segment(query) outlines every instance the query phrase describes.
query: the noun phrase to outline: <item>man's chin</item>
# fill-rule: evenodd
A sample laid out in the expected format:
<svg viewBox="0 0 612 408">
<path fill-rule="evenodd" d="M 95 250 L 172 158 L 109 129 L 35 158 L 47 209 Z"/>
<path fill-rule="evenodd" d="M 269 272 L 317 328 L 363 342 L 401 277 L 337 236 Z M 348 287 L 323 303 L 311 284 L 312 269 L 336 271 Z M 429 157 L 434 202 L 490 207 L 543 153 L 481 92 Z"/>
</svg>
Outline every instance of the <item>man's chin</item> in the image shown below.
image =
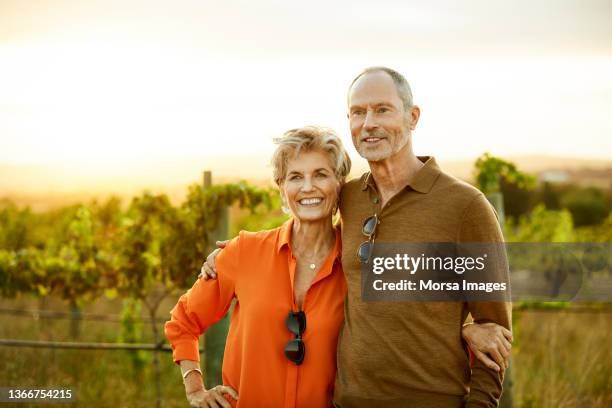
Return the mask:
<svg viewBox="0 0 612 408">
<path fill-rule="evenodd" d="M 373 150 L 365 149 L 360 149 L 359 152 L 360 156 L 367 160 L 369 162 L 377 162 L 382 161 L 386 159 L 391 155 L 390 151 Z"/>
</svg>

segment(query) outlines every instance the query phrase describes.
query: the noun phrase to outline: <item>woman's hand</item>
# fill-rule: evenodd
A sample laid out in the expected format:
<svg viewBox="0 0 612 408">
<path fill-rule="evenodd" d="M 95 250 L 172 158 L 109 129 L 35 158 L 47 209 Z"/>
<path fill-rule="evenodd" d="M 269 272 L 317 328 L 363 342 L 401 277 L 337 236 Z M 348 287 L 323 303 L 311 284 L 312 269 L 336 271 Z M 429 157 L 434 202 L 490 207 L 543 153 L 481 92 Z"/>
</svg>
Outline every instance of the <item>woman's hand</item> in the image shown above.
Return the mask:
<svg viewBox="0 0 612 408">
<path fill-rule="evenodd" d="M 216 270 L 215 259 L 218 254 L 227 244 L 229 240 L 223 241 L 216 241 L 217 248 L 209 254 L 206 260 L 201 267 L 201 271 L 198 277 L 205 280 L 212 279 L 216 279 Z"/>
<path fill-rule="evenodd" d="M 474 323 L 463 326 L 462 331 L 462 336 L 476 357 L 488 367 L 496 371 L 504 370 L 508 367 L 508 363 L 513 337 L 511 332 L 505 328 L 495 323 L 484 323 L 480 324 Z"/>
<path fill-rule="evenodd" d="M 223 397 L 224 393 L 230 395 L 234 400 L 238 400 L 238 394 L 232 387 L 219 385 L 208 390 L 202 389 L 193 392 L 187 393 L 187 397 L 190 407 L 199 408 L 231 408 L 231 404 Z"/>
</svg>

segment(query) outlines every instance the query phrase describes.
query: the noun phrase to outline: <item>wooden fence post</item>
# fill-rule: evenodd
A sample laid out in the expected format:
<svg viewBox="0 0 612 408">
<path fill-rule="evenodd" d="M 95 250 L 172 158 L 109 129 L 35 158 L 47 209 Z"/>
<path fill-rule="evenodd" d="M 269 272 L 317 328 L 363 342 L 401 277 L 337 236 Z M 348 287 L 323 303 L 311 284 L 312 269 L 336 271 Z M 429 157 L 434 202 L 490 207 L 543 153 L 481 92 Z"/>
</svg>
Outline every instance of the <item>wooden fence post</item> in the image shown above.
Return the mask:
<svg viewBox="0 0 612 408">
<path fill-rule="evenodd" d="M 223 319 L 208 328 L 204 337 L 204 341 L 205 386 L 209 388 L 222 384 L 222 377 L 221 373 L 224 351 L 229 324 L 229 313 Z M 217 229 L 208 235 L 209 246 L 208 251 L 212 251 L 215 247 L 215 241 L 227 239 L 229 232 L 229 210 L 227 207 L 222 209 Z M 212 186 L 212 173 L 209 171 L 204 171 L 203 178 L 203 187 L 208 188 Z"/>
</svg>

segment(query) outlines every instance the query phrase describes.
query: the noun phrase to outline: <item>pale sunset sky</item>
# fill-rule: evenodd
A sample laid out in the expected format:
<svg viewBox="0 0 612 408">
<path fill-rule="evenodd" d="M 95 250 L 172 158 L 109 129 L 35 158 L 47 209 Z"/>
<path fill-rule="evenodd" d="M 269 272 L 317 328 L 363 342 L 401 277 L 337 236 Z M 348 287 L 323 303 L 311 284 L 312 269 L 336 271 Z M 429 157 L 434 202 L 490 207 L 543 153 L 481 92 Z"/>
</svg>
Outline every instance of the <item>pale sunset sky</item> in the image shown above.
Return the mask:
<svg viewBox="0 0 612 408">
<path fill-rule="evenodd" d="M 191 160 L 219 159 L 225 167 L 241 172 L 241 157 L 260 156 L 263 169 L 274 147 L 270 140 L 285 130 L 307 124 L 319 124 L 337 129 L 356 160 L 346 121 L 346 89 L 351 80 L 364 66 L 389 65 L 406 75 L 423 116 L 413 136 L 416 154 L 432 154 L 442 159 L 469 159 L 487 151 L 503 156 L 535 154 L 601 159 L 612 158 L 612 2 L 608 0 L 416 1 L 205 1 L 0 0 L 0 165 L 82 166 L 84 172 L 120 172 Z"/>
</svg>

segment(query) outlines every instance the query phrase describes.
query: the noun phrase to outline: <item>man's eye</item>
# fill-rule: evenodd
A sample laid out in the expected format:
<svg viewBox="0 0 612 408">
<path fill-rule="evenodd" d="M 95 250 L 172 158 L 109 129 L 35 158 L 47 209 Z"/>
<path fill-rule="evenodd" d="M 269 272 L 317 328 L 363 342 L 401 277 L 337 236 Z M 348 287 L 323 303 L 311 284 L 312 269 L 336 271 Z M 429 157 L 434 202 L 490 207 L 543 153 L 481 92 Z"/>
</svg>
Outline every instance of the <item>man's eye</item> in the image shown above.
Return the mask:
<svg viewBox="0 0 612 408">
<path fill-rule="evenodd" d="M 376 111 L 379 113 L 385 113 L 389 111 L 389 109 L 387 108 L 380 108 Z"/>
<path fill-rule="evenodd" d="M 316 176 L 316 177 L 321 178 L 327 178 L 327 174 L 325 173 L 318 173 Z"/>
<path fill-rule="evenodd" d="M 360 116 L 364 114 L 364 111 L 358 110 L 360 111 L 353 111 L 353 116 Z"/>
<path fill-rule="evenodd" d="M 298 175 L 293 175 L 295 176 L 291 176 L 290 179 L 291 180 L 298 180 L 302 178 L 302 177 Z"/>
</svg>

